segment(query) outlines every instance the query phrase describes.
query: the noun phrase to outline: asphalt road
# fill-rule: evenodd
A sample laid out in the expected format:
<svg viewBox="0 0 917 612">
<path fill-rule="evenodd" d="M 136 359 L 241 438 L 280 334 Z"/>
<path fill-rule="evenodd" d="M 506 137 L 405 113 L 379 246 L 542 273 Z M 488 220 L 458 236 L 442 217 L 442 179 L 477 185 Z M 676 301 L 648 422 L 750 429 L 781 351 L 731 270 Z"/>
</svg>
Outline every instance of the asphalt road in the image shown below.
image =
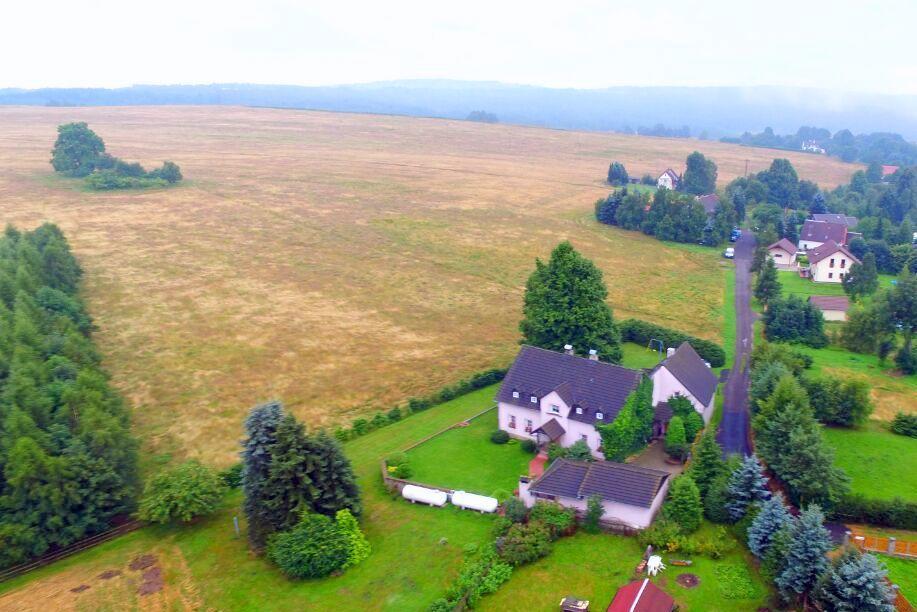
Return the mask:
<svg viewBox="0 0 917 612">
<path fill-rule="evenodd" d="M 753 338 L 753 327 L 754 315 L 750 306 L 751 292 L 750 267 L 755 245 L 755 239 L 753 234 L 747 232 L 734 244 L 735 252 L 736 281 L 735 294 L 736 324 L 736 338 L 734 363 L 724 387 L 724 407 L 723 416 L 717 435 L 717 440 L 723 449 L 724 455 L 735 454 L 749 455 L 751 451 L 749 440 L 750 417 L 748 400 L 749 396 L 749 364 Z"/>
</svg>

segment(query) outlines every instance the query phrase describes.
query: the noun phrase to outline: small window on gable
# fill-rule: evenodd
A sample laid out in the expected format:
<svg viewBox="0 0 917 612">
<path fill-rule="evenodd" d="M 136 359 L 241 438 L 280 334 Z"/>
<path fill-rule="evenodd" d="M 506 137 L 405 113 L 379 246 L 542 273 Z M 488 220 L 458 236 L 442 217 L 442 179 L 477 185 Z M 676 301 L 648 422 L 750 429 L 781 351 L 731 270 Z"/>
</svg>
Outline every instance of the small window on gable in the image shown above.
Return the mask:
<svg viewBox="0 0 917 612">
<path fill-rule="evenodd" d="M 599 412 L 597 412 L 596 415 L 596 419 L 599 420 L 603 420 L 604 418 L 604 417 L 603 413 Z"/>
<path fill-rule="evenodd" d="M 531 403 L 537 403 L 537 397 L 533 395 L 530 398 Z"/>
<path fill-rule="evenodd" d="M 520 397 L 520 393 L 517 391 L 513 391 L 512 393 L 512 397 L 517 399 Z"/>
<path fill-rule="evenodd" d="M 552 404 L 550 407 L 551 412 L 555 414 L 560 414 L 560 408 L 558 405 Z"/>
<path fill-rule="evenodd" d="M 583 414 L 583 410 L 582 407 L 577 406 L 575 410 L 576 410 L 576 414 L 580 415 Z"/>
</svg>

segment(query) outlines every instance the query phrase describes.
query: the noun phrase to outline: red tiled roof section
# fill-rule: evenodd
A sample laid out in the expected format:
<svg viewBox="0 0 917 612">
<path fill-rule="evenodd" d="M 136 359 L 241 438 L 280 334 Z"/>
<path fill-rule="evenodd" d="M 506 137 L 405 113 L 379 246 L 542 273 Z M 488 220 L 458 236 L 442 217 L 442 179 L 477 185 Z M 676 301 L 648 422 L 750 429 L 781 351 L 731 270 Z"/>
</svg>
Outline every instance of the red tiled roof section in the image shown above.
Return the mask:
<svg viewBox="0 0 917 612">
<path fill-rule="evenodd" d="M 851 262 L 860 263 L 860 260 L 854 256 L 847 247 L 834 241 L 828 241 L 818 247 L 811 249 L 807 252 L 807 257 L 810 264 L 815 264 L 828 257 L 836 253 L 840 252 L 851 258 Z"/>
<path fill-rule="evenodd" d="M 671 612 L 675 604 L 674 599 L 653 583 L 645 579 L 632 582 L 620 588 L 617 592 L 614 599 L 605 612 Z"/>
<path fill-rule="evenodd" d="M 847 227 L 846 223 L 836 223 L 810 220 L 806 220 L 800 233 L 800 240 L 825 243 L 829 241 L 833 241 L 839 244 L 845 244 L 847 236 Z"/>
<path fill-rule="evenodd" d="M 846 312 L 849 307 L 849 299 L 845 296 L 810 296 L 808 301 L 823 311 L 828 310 L 842 311 Z"/>
</svg>

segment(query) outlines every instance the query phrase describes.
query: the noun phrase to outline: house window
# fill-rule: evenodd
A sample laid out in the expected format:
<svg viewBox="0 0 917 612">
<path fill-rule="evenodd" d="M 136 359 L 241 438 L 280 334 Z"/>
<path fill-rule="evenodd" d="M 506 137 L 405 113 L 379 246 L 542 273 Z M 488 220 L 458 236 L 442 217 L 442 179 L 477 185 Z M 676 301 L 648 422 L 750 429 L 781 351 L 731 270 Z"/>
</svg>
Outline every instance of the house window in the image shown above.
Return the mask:
<svg viewBox="0 0 917 612">
<path fill-rule="evenodd" d="M 604 418 L 604 417 L 603 413 L 599 412 L 597 412 L 596 415 L 596 419 L 599 420 L 603 420 Z"/>
<path fill-rule="evenodd" d="M 525 432 L 527 433 L 531 433 L 533 429 L 533 421 L 529 419 L 526 419 L 525 424 Z"/>
<path fill-rule="evenodd" d="M 516 416 L 514 415 L 510 415 L 509 418 L 508 427 L 511 429 L 516 429 Z"/>
<path fill-rule="evenodd" d="M 588 443 L 588 437 L 586 434 L 582 434 L 581 436 L 581 440 Z"/>
<path fill-rule="evenodd" d="M 550 407 L 550 411 L 555 414 L 560 414 L 560 407 L 557 405 L 552 404 Z"/>
<path fill-rule="evenodd" d="M 576 410 L 576 414 L 580 415 L 583 414 L 583 410 L 582 407 L 576 407 L 575 412 Z"/>
<path fill-rule="evenodd" d="M 829 264 L 830 269 L 835 267 L 835 259 L 833 258 L 831 258 Z"/>
<path fill-rule="evenodd" d="M 830 273 L 828 273 L 828 277 L 829 279 L 833 278 L 833 273 L 828 272 Z"/>
<path fill-rule="evenodd" d="M 846 260 L 847 259 L 842 258 L 840 263 L 840 267 L 843 269 L 845 268 Z"/>
<path fill-rule="evenodd" d="M 517 391 L 513 391 L 512 393 L 512 397 L 517 399 L 520 397 L 520 393 Z"/>
<path fill-rule="evenodd" d="M 530 397 L 530 402 L 534 404 L 535 403 L 537 403 L 537 397 L 533 395 L 533 396 Z"/>
</svg>

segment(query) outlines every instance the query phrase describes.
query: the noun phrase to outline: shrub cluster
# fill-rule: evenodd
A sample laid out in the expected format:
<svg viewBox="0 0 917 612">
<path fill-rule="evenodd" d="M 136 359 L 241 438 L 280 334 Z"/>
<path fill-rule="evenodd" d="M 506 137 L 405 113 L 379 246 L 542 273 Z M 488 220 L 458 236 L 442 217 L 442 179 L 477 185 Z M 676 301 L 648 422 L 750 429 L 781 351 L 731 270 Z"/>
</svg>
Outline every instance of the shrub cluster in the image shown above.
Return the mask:
<svg viewBox="0 0 917 612">
<path fill-rule="evenodd" d="M 666 348 L 678 346 L 685 341 L 689 342 L 696 352 L 706 361 L 710 363 L 712 367 L 717 368 L 725 365 L 725 352 L 723 348 L 710 341 L 694 337 L 682 332 L 637 319 L 626 319 L 619 324 L 622 340 L 646 346 L 652 339 L 661 340 Z"/>
<path fill-rule="evenodd" d="M 408 457 L 405 453 L 396 453 L 386 458 L 386 469 L 394 478 L 405 479 L 409 479 L 413 474 Z"/>
<path fill-rule="evenodd" d="M 671 554 L 677 553 L 688 556 L 699 554 L 718 560 L 735 548 L 735 541 L 727 536 L 725 527 L 718 526 L 713 534 L 697 537 L 684 534 L 677 523 L 663 518 L 654 522 L 652 526 L 639 532 L 637 538 L 642 547 L 651 546 L 658 551 L 664 551 Z"/>
<path fill-rule="evenodd" d="M 499 429 L 494 431 L 490 435 L 490 441 L 496 444 L 500 445 L 508 443 L 509 439 L 510 439 L 509 434 L 505 431 Z"/>
<path fill-rule="evenodd" d="M 191 460 L 158 474 L 147 483 L 139 507 L 138 517 L 143 520 L 164 524 L 173 521 L 188 522 L 199 516 L 213 513 L 217 510 L 225 492 L 225 486 L 220 474 L 194 460 Z"/>
<path fill-rule="evenodd" d="M 869 499 L 857 494 L 843 496 L 833 509 L 832 517 L 837 520 L 854 523 L 868 523 L 874 525 L 902 529 L 913 530 L 917 529 L 917 503 L 897 498 L 890 500 Z"/>
<path fill-rule="evenodd" d="M 647 377 L 639 385 L 628 397 L 619 413 L 611 423 L 597 427 L 602 440 L 602 447 L 605 457 L 612 461 L 623 461 L 629 456 L 643 449 L 651 436 L 654 413 L 652 405 L 652 396 L 653 384 L 651 379 Z"/>
<path fill-rule="evenodd" d="M 337 570 L 353 566 L 370 555 L 370 547 L 350 511 L 345 509 L 338 512 L 334 520 L 324 515 L 308 513 L 304 514 L 299 523 L 290 530 L 272 535 L 268 540 L 267 555 L 287 576 L 294 578 L 318 578 L 326 576 Z"/>
<path fill-rule="evenodd" d="M 450 612 L 457 609 L 472 609 L 482 597 L 495 591 L 510 578 L 513 570 L 512 566 L 501 559 L 491 545 L 478 555 L 465 561 L 458 577 L 448 591 L 446 597 L 438 599 L 429 607 L 430 612 Z"/>
<path fill-rule="evenodd" d="M 917 437 L 917 415 L 911 414 L 906 414 L 902 412 L 898 412 L 893 419 L 891 426 L 891 431 L 897 434 L 912 437 Z"/>
<path fill-rule="evenodd" d="M 341 442 L 353 439 L 400 420 L 411 414 L 424 411 L 432 407 L 501 381 L 506 373 L 507 369 L 489 369 L 475 374 L 452 385 L 445 387 L 438 392 L 427 398 L 413 398 L 409 399 L 406 406 L 397 406 L 385 412 L 379 412 L 370 419 L 361 417 L 353 420 L 350 428 L 338 427 L 333 434 Z"/>
</svg>

